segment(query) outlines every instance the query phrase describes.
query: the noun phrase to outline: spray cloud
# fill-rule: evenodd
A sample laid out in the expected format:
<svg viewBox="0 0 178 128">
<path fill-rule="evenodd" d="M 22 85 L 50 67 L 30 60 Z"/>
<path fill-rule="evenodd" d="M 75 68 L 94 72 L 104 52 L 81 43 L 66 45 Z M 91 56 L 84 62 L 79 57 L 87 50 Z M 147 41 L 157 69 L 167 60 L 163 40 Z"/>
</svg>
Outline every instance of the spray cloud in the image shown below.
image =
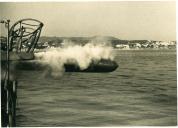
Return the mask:
<svg viewBox="0 0 178 128">
<path fill-rule="evenodd" d="M 71 63 L 73 63 L 79 66 L 81 70 L 88 68 L 88 67 L 92 61 L 96 61 L 102 59 L 108 59 L 113 60 L 114 58 L 113 51 L 112 53 L 112 48 L 109 44 L 108 42 L 104 42 L 100 43 L 91 41 L 88 43 L 82 46 L 83 45 L 75 45 L 73 42 L 64 40 L 62 44 L 63 44 L 63 47 L 51 48 L 44 52 L 40 52 L 35 54 L 36 59 L 38 59 L 41 64 L 44 64 L 49 66 L 51 70 L 51 75 L 55 77 L 61 76 L 64 71 L 65 71 L 64 66 L 64 64 Z"/>
</svg>

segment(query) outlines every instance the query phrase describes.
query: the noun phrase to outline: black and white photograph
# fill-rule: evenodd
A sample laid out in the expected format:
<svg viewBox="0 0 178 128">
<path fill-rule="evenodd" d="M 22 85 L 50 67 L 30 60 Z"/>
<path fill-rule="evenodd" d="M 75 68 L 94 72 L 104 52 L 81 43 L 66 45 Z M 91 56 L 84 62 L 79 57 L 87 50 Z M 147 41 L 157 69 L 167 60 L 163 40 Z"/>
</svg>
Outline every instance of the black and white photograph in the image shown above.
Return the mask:
<svg viewBox="0 0 178 128">
<path fill-rule="evenodd" d="M 7 2 L 0 1 L 0 37 L 1 59 L 1 127 L 106 127 L 137 126 L 177 126 L 177 59 L 176 46 L 177 42 L 176 37 L 176 1 L 171 1 L 55 1 L 15 2 L 11 1 Z"/>
</svg>

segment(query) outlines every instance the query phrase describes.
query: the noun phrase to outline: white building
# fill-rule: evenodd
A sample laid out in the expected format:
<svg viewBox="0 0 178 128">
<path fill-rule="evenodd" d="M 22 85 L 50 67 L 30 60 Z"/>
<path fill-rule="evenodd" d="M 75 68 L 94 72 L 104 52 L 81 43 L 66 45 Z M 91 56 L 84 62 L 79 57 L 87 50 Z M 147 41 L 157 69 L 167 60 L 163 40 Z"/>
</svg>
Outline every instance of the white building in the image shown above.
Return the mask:
<svg viewBox="0 0 178 128">
<path fill-rule="evenodd" d="M 129 45 L 122 44 L 118 44 L 117 43 L 116 48 L 121 49 L 129 50 L 130 49 Z"/>
</svg>

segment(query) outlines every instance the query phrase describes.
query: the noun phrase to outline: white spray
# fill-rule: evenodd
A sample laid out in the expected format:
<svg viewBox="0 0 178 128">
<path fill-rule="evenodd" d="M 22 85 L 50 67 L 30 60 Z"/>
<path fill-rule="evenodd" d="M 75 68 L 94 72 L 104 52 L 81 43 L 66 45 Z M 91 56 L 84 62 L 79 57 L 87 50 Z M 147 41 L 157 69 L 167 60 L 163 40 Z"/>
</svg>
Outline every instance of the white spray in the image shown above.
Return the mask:
<svg viewBox="0 0 178 128">
<path fill-rule="evenodd" d="M 74 63 L 78 65 L 82 70 L 87 68 L 93 60 L 108 59 L 113 60 L 114 58 L 112 47 L 108 45 L 108 41 L 107 43 L 103 42 L 103 43 L 90 42 L 84 45 L 85 46 L 78 45 L 74 45 L 74 43 L 70 41 L 63 41 L 63 46 L 61 49 L 60 47 L 56 48 L 51 48 L 49 49 L 45 52 L 40 52 L 35 54 L 35 56 L 39 61 L 42 64 L 48 65 L 50 66 L 52 71 L 51 74 L 52 76 L 57 77 L 61 75 L 64 70 L 64 64 L 70 63 Z"/>
</svg>

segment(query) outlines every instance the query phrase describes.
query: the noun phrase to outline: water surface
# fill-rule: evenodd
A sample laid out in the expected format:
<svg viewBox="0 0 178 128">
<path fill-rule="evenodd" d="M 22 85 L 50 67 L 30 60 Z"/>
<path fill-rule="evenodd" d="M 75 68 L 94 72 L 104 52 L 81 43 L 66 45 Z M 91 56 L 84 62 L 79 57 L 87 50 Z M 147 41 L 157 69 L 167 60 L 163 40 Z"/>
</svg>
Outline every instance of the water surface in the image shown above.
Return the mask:
<svg viewBox="0 0 178 128">
<path fill-rule="evenodd" d="M 156 125 L 160 126 L 175 125 L 177 124 L 177 105 L 176 68 L 176 50 L 137 50 L 123 51 L 115 50 L 116 54 L 116 60 L 120 67 L 115 71 L 111 73 L 65 73 L 60 79 L 56 79 L 49 77 L 44 77 L 43 71 L 20 71 L 20 75 L 18 88 L 17 115 L 17 126 L 141 126 L 145 126 Z"/>
</svg>

